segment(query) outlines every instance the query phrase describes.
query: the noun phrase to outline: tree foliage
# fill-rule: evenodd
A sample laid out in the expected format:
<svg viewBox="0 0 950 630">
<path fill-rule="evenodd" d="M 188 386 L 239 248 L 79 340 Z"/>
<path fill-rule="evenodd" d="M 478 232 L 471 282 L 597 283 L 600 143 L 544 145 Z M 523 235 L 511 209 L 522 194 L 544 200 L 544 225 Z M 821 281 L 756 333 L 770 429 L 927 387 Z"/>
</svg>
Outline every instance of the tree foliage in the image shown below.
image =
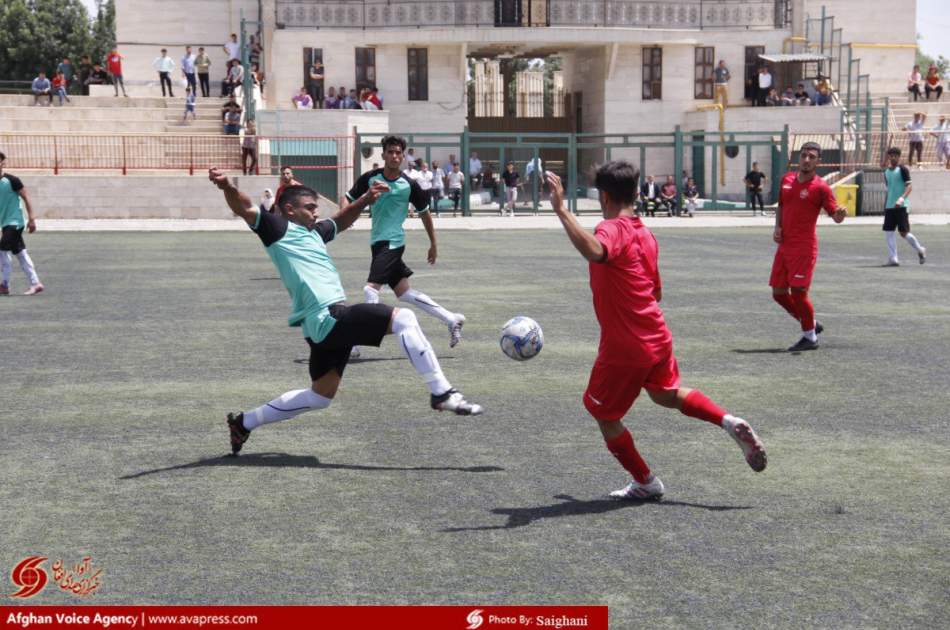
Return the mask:
<svg viewBox="0 0 950 630">
<path fill-rule="evenodd" d="M 916 55 L 915 64 L 920 66 L 921 73 L 925 75 L 932 64 L 937 67 L 939 76 L 946 78 L 950 69 L 950 60 L 940 55 L 935 58 L 923 52 L 920 45 L 922 38 L 920 34 L 917 35 L 918 45 Z"/>
<path fill-rule="evenodd" d="M 0 80 L 32 80 L 41 69 L 49 74 L 64 57 L 69 57 L 77 68 L 80 56 L 87 54 L 100 61 L 115 43 L 115 13 L 114 0 L 99 1 L 99 16 L 92 20 L 81 0 L 1 0 L 0 5 Z"/>
</svg>

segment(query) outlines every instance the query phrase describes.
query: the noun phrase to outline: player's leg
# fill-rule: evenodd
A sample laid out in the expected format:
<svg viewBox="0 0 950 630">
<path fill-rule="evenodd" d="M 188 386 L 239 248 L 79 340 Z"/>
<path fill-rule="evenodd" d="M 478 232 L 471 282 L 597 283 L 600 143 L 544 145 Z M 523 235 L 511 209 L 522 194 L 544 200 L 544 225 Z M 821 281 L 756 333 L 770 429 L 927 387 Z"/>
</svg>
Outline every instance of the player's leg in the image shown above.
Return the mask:
<svg viewBox="0 0 950 630">
<path fill-rule="evenodd" d="M 643 380 L 650 366 L 611 366 L 597 359 L 591 372 L 588 386 L 583 397 L 585 407 L 597 423 L 608 450 L 633 479 L 623 488 L 609 493 L 612 498 L 637 500 L 658 499 L 665 491 L 663 484 L 653 473 L 637 449 L 632 436 L 621 420 L 633 404 L 639 394 Z"/>
<path fill-rule="evenodd" d="M 926 260 L 926 249 L 910 231 L 909 217 L 906 209 L 901 207 L 898 218 L 898 230 L 900 234 L 914 249 L 918 253 L 919 264 L 924 264 Z"/>
<path fill-rule="evenodd" d="M 888 257 L 887 266 L 898 266 L 899 262 L 896 237 L 895 232 L 898 223 L 897 208 L 886 208 L 885 211 L 882 229 L 884 231 L 885 239 L 888 251 Z"/>
<path fill-rule="evenodd" d="M 9 295 L 9 285 L 12 268 L 10 251 L 0 250 L 0 295 Z"/>
<path fill-rule="evenodd" d="M 364 299 L 364 303 L 369 304 L 378 304 L 380 300 L 380 293 L 381 285 L 373 282 L 369 282 L 363 287 Z M 351 350 L 350 359 L 361 358 L 361 350 L 359 345 L 354 345 Z"/>
<path fill-rule="evenodd" d="M 405 308 L 393 308 L 388 331 L 396 336 L 400 345 L 413 367 L 426 383 L 430 391 L 430 405 L 433 409 L 441 411 L 451 411 L 459 415 L 479 415 L 484 411 L 480 405 L 469 403 L 461 393 L 452 386 L 444 375 L 435 352 L 420 327 L 413 311 Z"/>
<path fill-rule="evenodd" d="M 798 313 L 802 331 L 800 340 L 787 349 L 794 352 L 818 349 L 818 332 L 814 308 L 808 293 L 808 286 L 792 286 L 791 291 L 791 299 Z"/>
<path fill-rule="evenodd" d="M 23 229 L 15 226 L 5 226 L 0 237 L 0 250 L 4 251 L 16 256 L 22 271 L 26 275 L 29 285 L 25 295 L 33 295 L 42 292 L 44 288 L 39 279 L 32 260 L 28 253 L 23 237 Z M 7 272 L 4 284 L 9 285 L 9 272 Z"/>
<path fill-rule="evenodd" d="M 440 305 L 426 294 L 411 288 L 408 279 L 413 272 L 402 262 L 401 251 L 398 263 L 394 263 L 393 274 L 390 278 L 390 285 L 400 301 L 418 307 L 428 314 L 438 319 L 447 325 L 450 335 L 450 347 L 455 347 L 461 339 L 461 331 L 465 321 L 465 316 L 460 313 L 452 313 Z"/>
</svg>

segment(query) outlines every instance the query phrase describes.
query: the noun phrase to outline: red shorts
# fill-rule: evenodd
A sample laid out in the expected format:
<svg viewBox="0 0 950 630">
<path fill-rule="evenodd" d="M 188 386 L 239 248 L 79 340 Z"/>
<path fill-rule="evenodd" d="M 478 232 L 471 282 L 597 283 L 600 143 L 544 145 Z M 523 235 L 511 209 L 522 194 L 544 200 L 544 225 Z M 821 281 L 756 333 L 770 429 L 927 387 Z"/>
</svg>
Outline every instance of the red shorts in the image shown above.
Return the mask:
<svg viewBox="0 0 950 630">
<path fill-rule="evenodd" d="M 585 407 L 595 419 L 603 421 L 619 421 L 631 407 L 642 389 L 661 391 L 678 389 L 680 385 L 680 375 L 675 357 L 671 351 L 668 356 L 653 365 L 642 366 L 636 365 L 608 364 L 598 358 L 592 369 L 588 386 L 583 397 Z"/>
<path fill-rule="evenodd" d="M 768 286 L 781 288 L 785 287 L 808 288 L 811 284 L 817 259 L 817 252 L 813 250 L 790 250 L 780 246 L 777 250 L 774 259 Z"/>
</svg>

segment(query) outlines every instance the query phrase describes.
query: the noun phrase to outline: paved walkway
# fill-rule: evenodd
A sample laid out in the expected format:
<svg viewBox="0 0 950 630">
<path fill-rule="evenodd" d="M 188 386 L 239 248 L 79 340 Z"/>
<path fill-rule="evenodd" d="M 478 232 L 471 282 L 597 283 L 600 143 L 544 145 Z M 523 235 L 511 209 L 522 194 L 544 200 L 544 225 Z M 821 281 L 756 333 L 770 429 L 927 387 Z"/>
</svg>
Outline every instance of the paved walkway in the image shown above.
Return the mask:
<svg viewBox="0 0 950 630">
<path fill-rule="evenodd" d="M 69 220 L 39 218 L 38 228 L 43 231 L 68 232 L 93 231 L 150 231 L 173 232 L 196 231 L 241 231 L 247 229 L 240 219 L 214 220 L 132 219 Z M 435 218 L 436 230 L 556 229 L 560 227 L 559 220 L 553 215 L 540 216 L 493 217 L 489 216 L 449 218 Z M 674 228 L 768 227 L 774 225 L 774 217 L 733 216 L 719 213 L 699 215 L 694 218 L 647 217 L 643 221 L 652 229 Z M 912 214 L 912 224 L 927 225 L 950 225 L 950 214 Z M 845 221 L 845 225 L 881 225 L 882 216 L 850 217 Z M 580 219 L 581 225 L 591 229 L 602 219 L 593 215 L 582 215 Z M 358 230 L 368 230 L 370 226 L 369 218 L 361 218 L 349 229 Z M 423 230 L 421 221 L 410 219 L 404 224 L 407 230 Z M 819 224 L 832 224 L 831 218 L 823 216 Z"/>
</svg>

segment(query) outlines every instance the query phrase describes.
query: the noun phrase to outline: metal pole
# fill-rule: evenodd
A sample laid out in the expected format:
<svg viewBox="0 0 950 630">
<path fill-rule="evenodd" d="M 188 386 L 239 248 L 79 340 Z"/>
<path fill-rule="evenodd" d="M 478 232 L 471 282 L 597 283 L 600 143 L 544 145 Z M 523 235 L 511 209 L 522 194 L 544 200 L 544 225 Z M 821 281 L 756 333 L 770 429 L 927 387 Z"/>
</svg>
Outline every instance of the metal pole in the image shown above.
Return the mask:
<svg viewBox="0 0 950 630">
<path fill-rule="evenodd" d="M 568 179 L 570 190 L 570 209 L 574 214 L 578 214 L 577 177 L 577 159 L 576 134 L 572 133 L 568 137 Z"/>
<path fill-rule="evenodd" d="M 470 168 L 465 163 L 465 156 L 469 156 L 469 130 L 466 124 L 463 129 L 460 145 L 461 147 L 459 159 L 462 166 L 466 166 L 463 172 L 464 174 L 462 185 L 462 206 L 463 216 L 471 216 L 470 199 L 470 185 L 469 181 L 470 173 Z"/>
<path fill-rule="evenodd" d="M 822 4 L 821 11 L 821 16 L 820 39 L 820 54 L 824 54 L 824 41 L 825 29 L 826 7 Z"/>
<path fill-rule="evenodd" d="M 676 125 L 674 128 L 674 181 L 679 181 L 680 175 L 683 169 L 683 152 L 684 148 L 683 141 L 683 136 L 680 125 Z"/>
</svg>

